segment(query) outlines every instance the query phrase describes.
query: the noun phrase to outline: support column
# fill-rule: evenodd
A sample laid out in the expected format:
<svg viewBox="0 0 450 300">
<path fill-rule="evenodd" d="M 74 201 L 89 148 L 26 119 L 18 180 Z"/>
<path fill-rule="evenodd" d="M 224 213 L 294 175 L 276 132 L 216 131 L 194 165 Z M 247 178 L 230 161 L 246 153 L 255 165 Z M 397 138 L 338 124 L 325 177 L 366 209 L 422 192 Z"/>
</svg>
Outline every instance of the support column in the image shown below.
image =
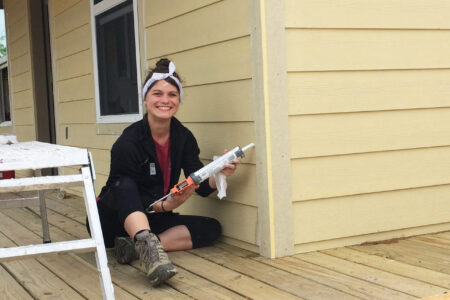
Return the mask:
<svg viewBox="0 0 450 300">
<path fill-rule="evenodd" d="M 251 0 L 251 22 L 253 86 L 253 101 L 255 117 L 257 173 L 258 220 L 260 237 L 260 254 L 271 258 L 289 255 L 293 254 L 294 243 L 291 192 L 290 180 L 291 176 L 290 163 L 289 133 L 287 87 L 287 79 L 285 53 L 284 2 L 277 0 Z"/>
</svg>

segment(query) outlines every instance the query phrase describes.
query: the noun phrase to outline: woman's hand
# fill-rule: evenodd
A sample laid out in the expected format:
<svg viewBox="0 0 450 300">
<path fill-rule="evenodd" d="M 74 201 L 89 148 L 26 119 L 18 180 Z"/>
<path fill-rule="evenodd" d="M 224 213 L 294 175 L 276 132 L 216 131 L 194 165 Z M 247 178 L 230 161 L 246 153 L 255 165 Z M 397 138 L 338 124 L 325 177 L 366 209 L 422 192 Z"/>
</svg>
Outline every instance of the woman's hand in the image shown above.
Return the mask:
<svg viewBox="0 0 450 300">
<path fill-rule="evenodd" d="M 240 164 L 240 159 L 234 159 L 231 163 L 227 164 L 225 164 L 225 168 L 221 171 L 221 173 L 228 177 L 234 174 L 235 171 L 237 167 L 237 164 Z M 228 152 L 228 151 L 226 148 L 224 151 L 224 154 Z"/>
<path fill-rule="evenodd" d="M 231 163 L 227 164 L 225 164 L 224 169 L 220 172 L 223 174 L 228 177 L 232 175 L 233 175 L 236 170 L 238 164 L 240 164 L 240 159 L 234 159 Z M 211 176 L 209 179 L 209 184 L 211 188 L 215 189 L 217 188 L 214 176 Z M 228 151 L 226 148 L 224 151 L 224 154 L 228 152 Z"/>
<path fill-rule="evenodd" d="M 188 198 L 193 194 L 195 190 L 195 186 L 192 186 L 178 194 L 174 196 L 170 196 L 164 201 L 163 206 L 165 211 L 170 211 L 175 209 L 187 201 Z"/>
</svg>

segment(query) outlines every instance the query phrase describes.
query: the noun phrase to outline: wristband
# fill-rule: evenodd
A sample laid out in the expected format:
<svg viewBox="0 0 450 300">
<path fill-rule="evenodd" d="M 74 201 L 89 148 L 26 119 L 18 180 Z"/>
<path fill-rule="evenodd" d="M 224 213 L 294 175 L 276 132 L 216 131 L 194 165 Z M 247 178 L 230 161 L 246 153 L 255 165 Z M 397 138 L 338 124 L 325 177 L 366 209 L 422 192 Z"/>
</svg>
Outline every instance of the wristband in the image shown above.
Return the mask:
<svg viewBox="0 0 450 300">
<path fill-rule="evenodd" d="M 165 200 L 161 201 L 161 208 L 163 212 L 167 212 L 164 208 L 164 204 Z"/>
</svg>

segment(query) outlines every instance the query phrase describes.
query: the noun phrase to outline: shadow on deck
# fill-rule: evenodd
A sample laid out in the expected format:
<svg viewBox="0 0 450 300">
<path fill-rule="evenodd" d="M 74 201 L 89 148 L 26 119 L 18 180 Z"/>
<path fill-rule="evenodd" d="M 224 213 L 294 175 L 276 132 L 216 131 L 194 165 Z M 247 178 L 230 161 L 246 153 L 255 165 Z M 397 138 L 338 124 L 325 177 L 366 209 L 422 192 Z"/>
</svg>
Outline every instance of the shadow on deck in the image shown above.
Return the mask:
<svg viewBox="0 0 450 300">
<path fill-rule="evenodd" d="M 179 273 L 160 288 L 151 288 L 137 261 L 129 265 L 118 265 L 109 252 L 110 269 L 117 299 L 349 299 L 413 299 L 438 295 L 429 299 L 445 299 L 450 289 L 450 231 L 398 240 L 308 253 L 277 259 L 267 259 L 250 252 L 218 242 L 211 247 L 196 250 L 170 253 L 170 258 L 178 269 Z M 26 259 L 4 262 L 0 264 L 0 293 L 4 299 L 101 299 L 101 291 L 93 253 L 78 254 L 58 254 L 32 259 Z M 54 242 L 77 238 L 86 238 L 84 203 L 81 198 L 70 196 L 63 200 L 58 200 L 55 193 L 46 193 L 51 238 Z M 5 209 L 0 211 L 0 247 L 42 243 L 42 229 L 38 207 Z"/>
</svg>

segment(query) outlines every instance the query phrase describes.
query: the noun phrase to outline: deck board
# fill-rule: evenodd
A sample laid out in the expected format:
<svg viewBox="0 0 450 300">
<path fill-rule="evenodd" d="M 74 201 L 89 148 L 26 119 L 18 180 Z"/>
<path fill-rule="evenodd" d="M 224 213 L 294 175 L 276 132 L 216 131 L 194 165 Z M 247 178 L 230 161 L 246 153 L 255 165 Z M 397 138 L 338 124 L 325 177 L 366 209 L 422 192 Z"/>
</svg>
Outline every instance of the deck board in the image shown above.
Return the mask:
<svg viewBox="0 0 450 300">
<path fill-rule="evenodd" d="M 263 258 L 254 253 L 219 242 L 210 247 L 182 252 L 175 252 L 168 254 L 180 272 L 160 288 L 151 288 L 137 261 L 129 265 L 121 265 L 116 262 L 110 250 L 107 251 L 111 274 L 117 299 L 413 299 L 419 297 L 444 297 L 450 290 L 450 264 L 449 260 L 450 232 L 443 232 L 387 242 L 333 249 L 276 259 Z M 70 253 L 4 262 L 0 264 L 0 293 L 12 299 L 101 299 L 101 291 L 93 253 L 74 254 Z M 88 237 L 85 227 L 84 199 L 71 195 L 64 199 L 58 199 L 55 192 L 46 192 L 51 241 L 59 241 Z M 38 207 L 1 209 L 0 214 L 0 245 L 4 247 L 42 242 L 42 227 Z"/>
<path fill-rule="evenodd" d="M 261 281 L 292 294 L 306 299 L 314 297 L 318 297 L 330 299 L 354 299 L 354 297 L 313 281 L 266 264 L 254 260 L 242 258 L 231 253 L 219 247 L 207 247 L 209 248 L 197 249 L 190 251 L 192 253 L 217 264 L 221 265 L 240 273 Z"/>
<path fill-rule="evenodd" d="M 438 287 L 415 279 L 408 278 L 385 271 L 376 269 L 343 259 L 328 255 L 324 253 L 315 252 L 305 254 L 295 255 L 295 257 L 313 264 L 318 264 L 331 270 L 357 278 L 359 278 L 372 283 L 386 287 L 411 296 L 420 297 L 436 294 L 440 294 L 446 292 L 445 288 Z"/>
</svg>

